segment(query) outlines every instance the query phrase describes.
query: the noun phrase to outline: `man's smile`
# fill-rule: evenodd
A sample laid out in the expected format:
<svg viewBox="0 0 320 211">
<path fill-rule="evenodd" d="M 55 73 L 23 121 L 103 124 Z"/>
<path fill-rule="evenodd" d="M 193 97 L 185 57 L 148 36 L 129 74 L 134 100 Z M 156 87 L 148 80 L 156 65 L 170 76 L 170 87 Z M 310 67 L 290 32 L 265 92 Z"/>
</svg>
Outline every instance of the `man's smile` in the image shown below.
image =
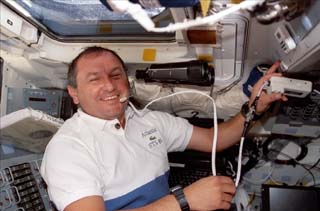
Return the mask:
<svg viewBox="0 0 320 211">
<path fill-rule="evenodd" d="M 114 96 L 101 97 L 100 100 L 105 101 L 112 101 L 118 98 L 120 96 L 116 95 L 112 95 Z"/>
</svg>

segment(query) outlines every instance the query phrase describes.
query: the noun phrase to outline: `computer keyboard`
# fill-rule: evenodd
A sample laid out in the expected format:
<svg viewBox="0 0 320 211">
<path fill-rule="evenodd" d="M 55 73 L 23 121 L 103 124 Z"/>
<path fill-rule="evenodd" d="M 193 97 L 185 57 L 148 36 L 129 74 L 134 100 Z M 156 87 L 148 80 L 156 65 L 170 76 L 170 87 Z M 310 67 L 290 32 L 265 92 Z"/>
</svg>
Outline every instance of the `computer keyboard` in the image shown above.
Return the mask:
<svg viewBox="0 0 320 211">
<path fill-rule="evenodd" d="M 211 153 L 207 153 L 194 151 L 188 151 L 183 152 L 174 152 L 168 154 L 170 164 L 169 187 L 173 187 L 177 185 L 182 185 L 180 186 L 185 187 L 193 183 L 202 178 L 212 175 L 211 158 Z M 218 170 L 224 169 L 225 171 L 225 166 L 221 159 L 217 155 L 216 166 L 218 175 L 226 175 L 225 172 L 221 172 Z M 233 203 L 228 211 L 237 211 L 236 207 Z M 221 210 L 215 210 L 218 211 L 223 211 Z"/>
<path fill-rule="evenodd" d="M 180 185 L 184 187 L 189 185 L 202 178 L 205 177 L 212 175 L 212 173 L 210 169 L 188 169 L 181 167 L 171 167 L 170 170 L 169 182 L 169 186 L 172 187 L 176 185 Z"/>
<path fill-rule="evenodd" d="M 211 153 L 207 153 L 194 151 L 186 151 L 184 152 L 174 152 L 168 154 L 170 166 L 169 186 L 172 187 L 176 185 L 181 185 L 184 187 L 204 177 L 212 175 L 211 162 Z"/>
</svg>

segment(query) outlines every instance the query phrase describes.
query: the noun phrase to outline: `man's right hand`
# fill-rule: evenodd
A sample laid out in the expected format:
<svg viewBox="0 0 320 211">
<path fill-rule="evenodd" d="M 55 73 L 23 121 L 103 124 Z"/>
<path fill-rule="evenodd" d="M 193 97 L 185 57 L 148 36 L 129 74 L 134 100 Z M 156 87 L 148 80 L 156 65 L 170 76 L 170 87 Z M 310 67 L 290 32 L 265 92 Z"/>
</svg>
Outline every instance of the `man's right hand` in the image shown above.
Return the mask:
<svg viewBox="0 0 320 211">
<path fill-rule="evenodd" d="M 225 209 L 225 210 L 229 209 L 233 197 L 236 191 L 235 185 L 232 179 L 228 177 L 222 176 L 212 176 L 203 178 L 183 189 L 185 194 L 191 210 L 207 211 L 219 209 Z"/>
</svg>

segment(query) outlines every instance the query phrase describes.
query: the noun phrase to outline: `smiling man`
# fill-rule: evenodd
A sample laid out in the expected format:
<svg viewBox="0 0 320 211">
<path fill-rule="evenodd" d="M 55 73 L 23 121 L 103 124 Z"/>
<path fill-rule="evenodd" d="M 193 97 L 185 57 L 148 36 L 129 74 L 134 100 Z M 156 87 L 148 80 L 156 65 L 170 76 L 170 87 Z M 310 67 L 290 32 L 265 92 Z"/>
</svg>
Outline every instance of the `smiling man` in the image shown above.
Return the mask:
<svg viewBox="0 0 320 211">
<path fill-rule="evenodd" d="M 207 129 L 192 126 L 184 119 L 172 116 L 166 113 L 155 111 L 150 111 L 140 118 L 128 104 L 129 85 L 124 63 L 116 53 L 108 49 L 97 47 L 89 47 L 77 56 L 70 65 L 68 75 L 68 91 L 74 102 L 79 107 L 78 112 L 65 122 L 49 143 L 43 158 L 41 173 L 48 186 L 49 196 L 59 210 L 72 211 L 82 210 L 95 211 L 131 210 L 140 211 L 175 211 L 228 209 L 236 189 L 231 178 L 222 176 L 212 176 L 204 178 L 184 188 L 175 188 L 171 195 L 168 185 L 169 167 L 167 153 L 173 151 L 181 151 L 188 149 L 210 152 L 212 148 L 213 128 Z M 238 142 L 240 138 L 245 118 L 240 112 L 233 118 L 219 125 L 219 132 L 217 149 L 222 150 Z M 275 100 L 286 99 L 277 93 L 268 95 L 264 93 L 258 102 L 257 111 L 261 113 Z M 268 74 L 260 79 L 255 86 L 249 104 L 253 102 L 254 98 L 263 82 L 273 76 L 280 63 L 276 63 L 270 69 Z"/>
<path fill-rule="evenodd" d="M 120 97 L 129 95 L 129 85 L 126 73 L 124 69 L 124 63 L 111 51 L 94 52 L 96 48 L 91 48 L 78 56 L 71 65 L 68 73 L 69 81 L 75 82 L 68 86 L 68 90 L 75 104 L 79 104 L 82 110 L 86 113 L 97 118 L 110 120 L 114 119 L 118 119 L 122 124 L 124 120 L 124 112 L 127 104 L 120 103 Z"/>
</svg>

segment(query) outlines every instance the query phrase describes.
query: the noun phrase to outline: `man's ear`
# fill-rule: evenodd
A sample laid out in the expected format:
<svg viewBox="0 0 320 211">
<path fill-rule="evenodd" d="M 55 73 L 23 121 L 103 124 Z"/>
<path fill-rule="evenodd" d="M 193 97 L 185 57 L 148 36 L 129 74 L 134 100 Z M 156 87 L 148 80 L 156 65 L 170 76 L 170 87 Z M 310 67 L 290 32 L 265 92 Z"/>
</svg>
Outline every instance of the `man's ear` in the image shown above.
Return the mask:
<svg viewBox="0 0 320 211">
<path fill-rule="evenodd" d="M 73 87 L 69 85 L 67 87 L 69 95 L 70 95 L 73 100 L 74 103 L 78 105 L 79 103 L 78 95 L 77 92 L 76 88 Z"/>
</svg>

